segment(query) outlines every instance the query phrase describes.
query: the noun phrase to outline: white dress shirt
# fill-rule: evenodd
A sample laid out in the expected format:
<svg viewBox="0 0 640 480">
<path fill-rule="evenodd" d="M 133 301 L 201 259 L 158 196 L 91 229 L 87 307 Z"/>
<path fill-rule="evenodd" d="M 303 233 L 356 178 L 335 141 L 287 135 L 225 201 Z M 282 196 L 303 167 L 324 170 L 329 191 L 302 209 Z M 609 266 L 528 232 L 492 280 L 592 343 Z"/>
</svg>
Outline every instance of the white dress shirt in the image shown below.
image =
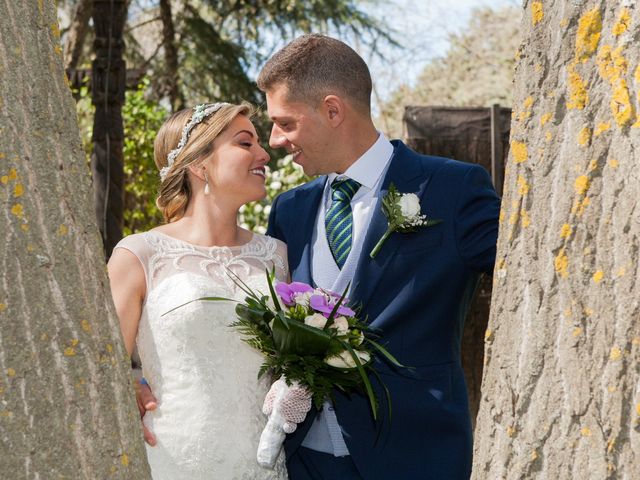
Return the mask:
<svg viewBox="0 0 640 480">
<path fill-rule="evenodd" d="M 380 189 L 393 153 L 393 146 L 381 132 L 375 143 L 342 174 L 330 173 L 324 188 L 322 201 L 318 210 L 312 241 L 311 258 L 311 275 L 316 286 L 341 294 L 352 281 L 360 255 L 370 253 L 362 251 L 364 239 L 380 194 Z M 337 178 L 342 179 L 346 177 L 356 181 L 361 185 L 351 200 L 353 223 L 351 250 L 341 270 L 337 265 L 332 254 L 326 237 L 325 222 L 325 213 L 331 205 L 331 183 Z M 349 455 L 331 403 L 327 401 L 302 443 L 304 447 L 338 456 Z"/>
</svg>

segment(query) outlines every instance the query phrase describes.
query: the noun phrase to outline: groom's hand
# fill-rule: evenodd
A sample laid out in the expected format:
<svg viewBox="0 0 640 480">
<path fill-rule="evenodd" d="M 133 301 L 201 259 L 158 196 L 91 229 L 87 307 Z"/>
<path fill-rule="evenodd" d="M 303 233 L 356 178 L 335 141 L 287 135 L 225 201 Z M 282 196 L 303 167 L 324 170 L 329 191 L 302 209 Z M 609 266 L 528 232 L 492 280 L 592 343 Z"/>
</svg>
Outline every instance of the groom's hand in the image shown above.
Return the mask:
<svg viewBox="0 0 640 480">
<path fill-rule="evenodd" d="M 147 411 L 151 411 L 157 409 L 157 400 L 153 395 L 150 388 L 147 383 L 138 380 L 136 382 L 136 399 L 141 419 L 143 418 Z M 155 436 L 143 423 L 142 425 L 144 438 L 146 442 L 151 446 L 155 446 L 157 442 Z"/>
</svg>

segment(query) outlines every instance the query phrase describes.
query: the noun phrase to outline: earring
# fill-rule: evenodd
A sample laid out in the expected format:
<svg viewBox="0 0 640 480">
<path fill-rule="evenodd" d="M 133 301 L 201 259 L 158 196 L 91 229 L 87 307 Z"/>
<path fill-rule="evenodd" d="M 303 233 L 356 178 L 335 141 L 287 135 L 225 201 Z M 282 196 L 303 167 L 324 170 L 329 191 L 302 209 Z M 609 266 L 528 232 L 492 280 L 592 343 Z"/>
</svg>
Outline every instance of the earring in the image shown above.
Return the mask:
<svg viewBox="0 0 640 480">
<path fill-rule="evenodd" d="M 205 170 L 204 172 L 205 182 L 204 193 L 205 195 L 209 195 L 210 193 L 210 189 L 208 179 L 206 172 Z"/>
</svg>

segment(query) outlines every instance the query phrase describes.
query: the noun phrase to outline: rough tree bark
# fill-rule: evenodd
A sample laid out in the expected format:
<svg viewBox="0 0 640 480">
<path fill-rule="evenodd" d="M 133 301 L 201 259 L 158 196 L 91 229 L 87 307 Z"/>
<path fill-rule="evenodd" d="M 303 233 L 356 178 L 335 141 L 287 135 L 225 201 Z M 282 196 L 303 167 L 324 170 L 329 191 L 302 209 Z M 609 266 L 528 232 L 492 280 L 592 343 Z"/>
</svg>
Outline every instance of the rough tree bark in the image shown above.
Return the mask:
<svg viewBox="0 0 640 480">
<path fill-rule="evenodd" d="M 640 119 L 638 115 L 640 10 L 635 1 L 558 1 L 524 1 L 523 42 L 518 54 L 514 115 L 511 130 L 511 150 L 506 175 L 490 321 L 486 336 L 486 362 L 480 411 L 477 422 L 473 479 L 567 478 L 586 479 L 640 478 L 640 223 L 638 219 L 640 191 Z"/>
<path fill-rule="evenodd" d="M 127 4 L 126 0 L 93 0 L 92 16 L 95 30 L 94 50 L 96 55 L 92 65 L 92 103 L 96 106 L 92 139 L 94 149 L 91 156 L 91 162 L 95 192 L 95 211 L 103 241 L 106 259 L 110 256 L 114 247 L 122 237 L 124 206 L 124 160 L 123 155 L 124 133 L 122 110 L 125 98 L 126 78 L 126 66 L 123 57 L 124 49 L 123 30 L 126 18 Z"/>
<path fill-rule="evenodd" d="M 101 244 L 95 220 L 89 173 L 81 145 L 74 102 L 65 81 L 54 2 L 20 2 L 0 0 L 0 169 L 0 336 L 0 477 L 13 479 L 62 478 L 150 478 L 136 409 L 128 359 L 121 340 L 119 326 L 109 292 Z"/>
</svg>

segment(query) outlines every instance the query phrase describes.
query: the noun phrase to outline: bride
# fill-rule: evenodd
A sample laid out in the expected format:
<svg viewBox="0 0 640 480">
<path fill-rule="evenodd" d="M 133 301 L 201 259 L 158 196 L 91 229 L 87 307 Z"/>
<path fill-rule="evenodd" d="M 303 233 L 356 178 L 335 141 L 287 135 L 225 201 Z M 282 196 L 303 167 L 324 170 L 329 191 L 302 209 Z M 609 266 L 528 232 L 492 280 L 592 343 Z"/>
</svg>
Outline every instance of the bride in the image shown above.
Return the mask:
<svg viewBox="0 0 640 480">
<path fill-rule="evenodd" d="M 239 206 L 265 197 L 265 166 L 269 159 L 250 120 L 251 106 L 216 103 L 179 111 L 168 119 L 158 133 L 154 146 L 155 161 L 159 168 L 162 181 L 157 203 L 168 223 L 147 232 L 128 236 L 116 246 L 108 264 L 111 288 L 127 351 L 131 354 L 136 342 L 143 367 L 143 373 L 157 401 L 157 409 L 145 413 L 144 427 L 155 434 L 156 445 L 146 447 L 153 479 L 285 479 L 286 472 L 282 453 L 273 470 L 264 470 L 256 462 L 256 449 L 265 421 L 261 406 L 269 387 L 267 379 L 257 380 L 261 358 L 230 325 L 235 319 L 233 302 L 195 302 L 165 314 L 176 307 L 203 296 L 216 296 L 241 300 L 245 296 L 230 277 L 229 271 L 236 274 L 253 289 L 268 293 L 265 271 L 275 269 L 276 279 L 287 281 L 286 245 L 272 238 L 252 233 L 237 226 L 236 219 Z"/>
</svg>

